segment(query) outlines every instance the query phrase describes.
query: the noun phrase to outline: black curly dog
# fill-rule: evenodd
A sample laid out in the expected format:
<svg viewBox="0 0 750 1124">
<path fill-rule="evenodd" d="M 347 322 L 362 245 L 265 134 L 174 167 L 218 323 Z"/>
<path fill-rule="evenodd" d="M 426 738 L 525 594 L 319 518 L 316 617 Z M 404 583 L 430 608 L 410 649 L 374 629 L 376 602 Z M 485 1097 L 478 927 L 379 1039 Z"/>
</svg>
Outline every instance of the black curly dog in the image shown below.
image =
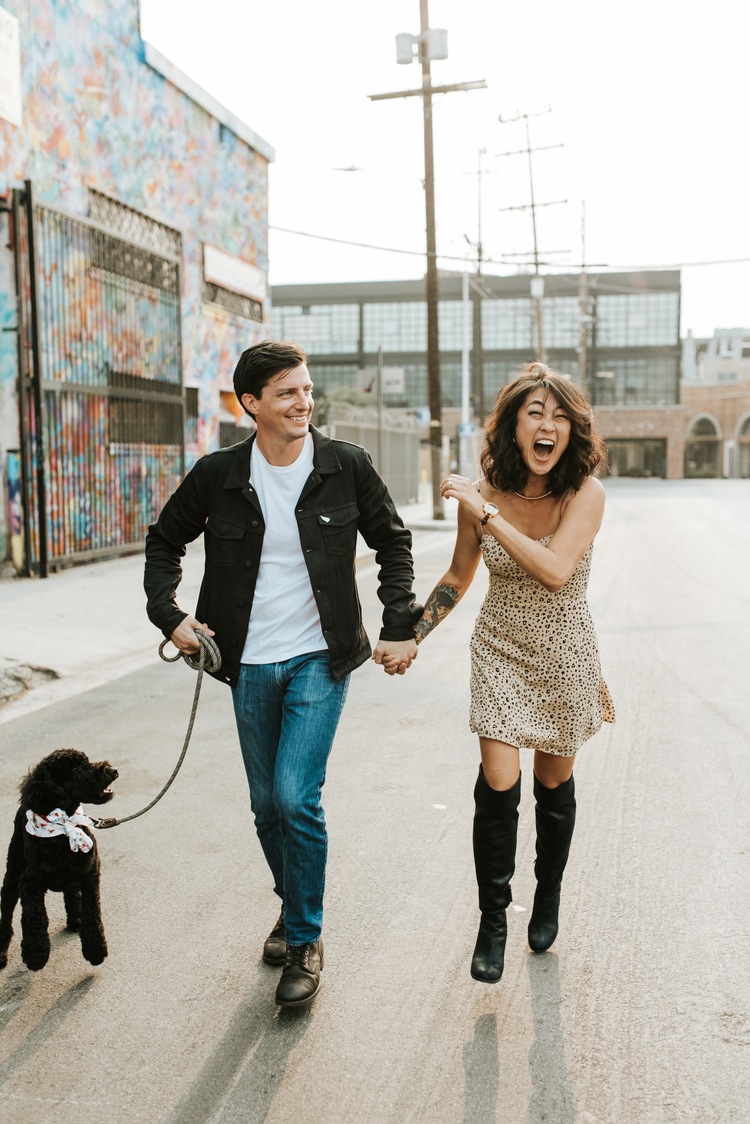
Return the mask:
<svg viewBox="0 0 750 1124">
<path fill-rule="evenodd" d="M 92 827 L 81 825 L 92 846 L 87 850 L 72 850 L 70 838 L 65 834 L 42 838 L 27 832 L 27 810 L 46 818 L 57 808 L 71 817 L 81 804 L 105 804 L 114 796 L 108 787 L 118 778 L 118 771 L 106 761 L 92 763 L 85 754 L 74 749 L 59 749 L 49 755 L 28 772 L 19 787 L 21 799 L 8 852 L 7 868 L 0 896 L 0 970 L 7 965 L 9 945 L 13 934 L 12 916 L 19 897 L 21 902 L 22 959 L 30 970 L 42 970 L 50 957 L 50 944 L 45 897 L 47 890 L 63 892 L 68 930 L 80 931 L 82 954 L 93 965 L 101 964 L 107 955 L 107 946 L 100 911 L 100 860 Z"/>
</svg>

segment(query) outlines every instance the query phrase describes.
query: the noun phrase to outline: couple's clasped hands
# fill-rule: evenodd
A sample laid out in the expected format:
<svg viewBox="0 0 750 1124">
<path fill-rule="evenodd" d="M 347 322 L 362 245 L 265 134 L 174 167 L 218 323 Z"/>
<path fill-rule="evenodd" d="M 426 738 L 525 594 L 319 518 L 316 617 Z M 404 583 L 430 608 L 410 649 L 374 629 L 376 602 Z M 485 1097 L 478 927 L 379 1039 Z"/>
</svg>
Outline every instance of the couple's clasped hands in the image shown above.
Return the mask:
<svg viewBox="0 0 750 1124">
<path fill-rule="evenodd" d="M 396 674 L 403 675 L 417 656 L 417 646 L 416 639 L 402 641 L 388 641 L 380 640 L 373 651 L 373 660 L 382 667 L 387 674 L 392 676 Z"/>
<path fill-rule="evenodd" d="M 373 653 L 373 660 L 380 665 L 388 675 L 403 675 L 417 656 L 417 646 L 416 639 L 402 641 L 379 641 Z M 195 630 L 200 629 L 210 636 L 215 634 L 206 624 L 202 624 L 188 615 L 171 635 L 172 642 L 179 651 L 187 655 L 194 654 L 200 647 Z"/>
</svg>

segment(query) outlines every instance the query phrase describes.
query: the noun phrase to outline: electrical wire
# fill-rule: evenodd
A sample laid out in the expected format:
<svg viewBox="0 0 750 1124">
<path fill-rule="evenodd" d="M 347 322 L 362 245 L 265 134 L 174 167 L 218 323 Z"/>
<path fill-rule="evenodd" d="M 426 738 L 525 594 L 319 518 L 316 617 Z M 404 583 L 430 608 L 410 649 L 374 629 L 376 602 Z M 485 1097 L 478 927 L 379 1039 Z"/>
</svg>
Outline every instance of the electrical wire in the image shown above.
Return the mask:
<svg viewBox="0 0 750 1124">
<path fill-rule="evenodd" d="M 616 272 L 659 271 L 750 263 L 750 256 L 725 259 L 714 259 L 698 261 L 686 261 L 674 263 L 617 265 L 608 263 L 569 264 L 546 262 L 539 262 L 547 268 L 568 272 L 579 272 L 583 269 L 604 269 Z M 418 257 L 424 259 L 428 254 L 422 250 L 413 250 L 372 244 L 302 231 L 271 224 L 269 230 L 341 245 L 387 253 Z M 511 261 L 501 258 L 482 257 L 482 265 L 500 265 L 517 267 L 525 264 L 534 265 L 531 254 L 528 262 Z M 437 259 L 459 262 L 476 268 L 476 260 L 461 256 L 436 252 L 433 256 Z"/>
</svg>

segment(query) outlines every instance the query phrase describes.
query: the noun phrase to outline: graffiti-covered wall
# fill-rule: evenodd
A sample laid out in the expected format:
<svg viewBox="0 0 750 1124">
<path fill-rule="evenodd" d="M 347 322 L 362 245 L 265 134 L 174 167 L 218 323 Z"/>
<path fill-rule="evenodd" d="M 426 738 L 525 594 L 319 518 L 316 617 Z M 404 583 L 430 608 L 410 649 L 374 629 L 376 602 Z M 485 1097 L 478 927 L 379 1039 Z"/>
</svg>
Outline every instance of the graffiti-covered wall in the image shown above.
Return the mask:
<svg viewBox="0 0 750 1124">
<path fill-rule="evenodd" d="M 188 428 L 187 463 L 218 444 L 221 393 L 231 390 L 232 369 L 241 350 L 267 335 L 263 279 L 267 271 L 267 170 L 274 153 L 265 142 L 140 39 L 137 0 L 0 0 L 0 16 L 17 28 L 20 58 L 20 123 L 3 118 L 0 101 L 0 197 L 31 180 L 36 203 L 75 216 L 90 216 L 92 191 L 108 197 L 176 231 L 181 237 L 181 359 L 183 383 L 197 389 L 198 415 Z M 0 518 L 0 557 L 8 557 L 8 455 L 19 442 L 12 406 L 17 384 L 17 346 L 11 331 L 0 335 L 0 448 L 3 491 Z M 214 247 L 262 280 L 253 300 L 223 301 L 205 295 L 204 246 Z M 0 221 L 0 326 L 15 327 L 16 297 L 4 215 Z"/>
</svg>

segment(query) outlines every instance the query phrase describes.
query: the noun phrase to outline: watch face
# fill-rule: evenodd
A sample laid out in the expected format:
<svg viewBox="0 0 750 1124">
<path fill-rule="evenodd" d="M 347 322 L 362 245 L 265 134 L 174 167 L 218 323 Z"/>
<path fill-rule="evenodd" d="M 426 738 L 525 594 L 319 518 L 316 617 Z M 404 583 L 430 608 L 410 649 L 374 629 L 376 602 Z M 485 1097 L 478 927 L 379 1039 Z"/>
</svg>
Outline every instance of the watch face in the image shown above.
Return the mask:
<svg viewBox="0 0 750 1124">
<path fill-rule="evenodd" d="M 483 509 L 486 515 L 491 516 L 497 515 L 499 510 L 497 506 L 490 502 L 485 502 L 483 505 Z"/>
</svg>

